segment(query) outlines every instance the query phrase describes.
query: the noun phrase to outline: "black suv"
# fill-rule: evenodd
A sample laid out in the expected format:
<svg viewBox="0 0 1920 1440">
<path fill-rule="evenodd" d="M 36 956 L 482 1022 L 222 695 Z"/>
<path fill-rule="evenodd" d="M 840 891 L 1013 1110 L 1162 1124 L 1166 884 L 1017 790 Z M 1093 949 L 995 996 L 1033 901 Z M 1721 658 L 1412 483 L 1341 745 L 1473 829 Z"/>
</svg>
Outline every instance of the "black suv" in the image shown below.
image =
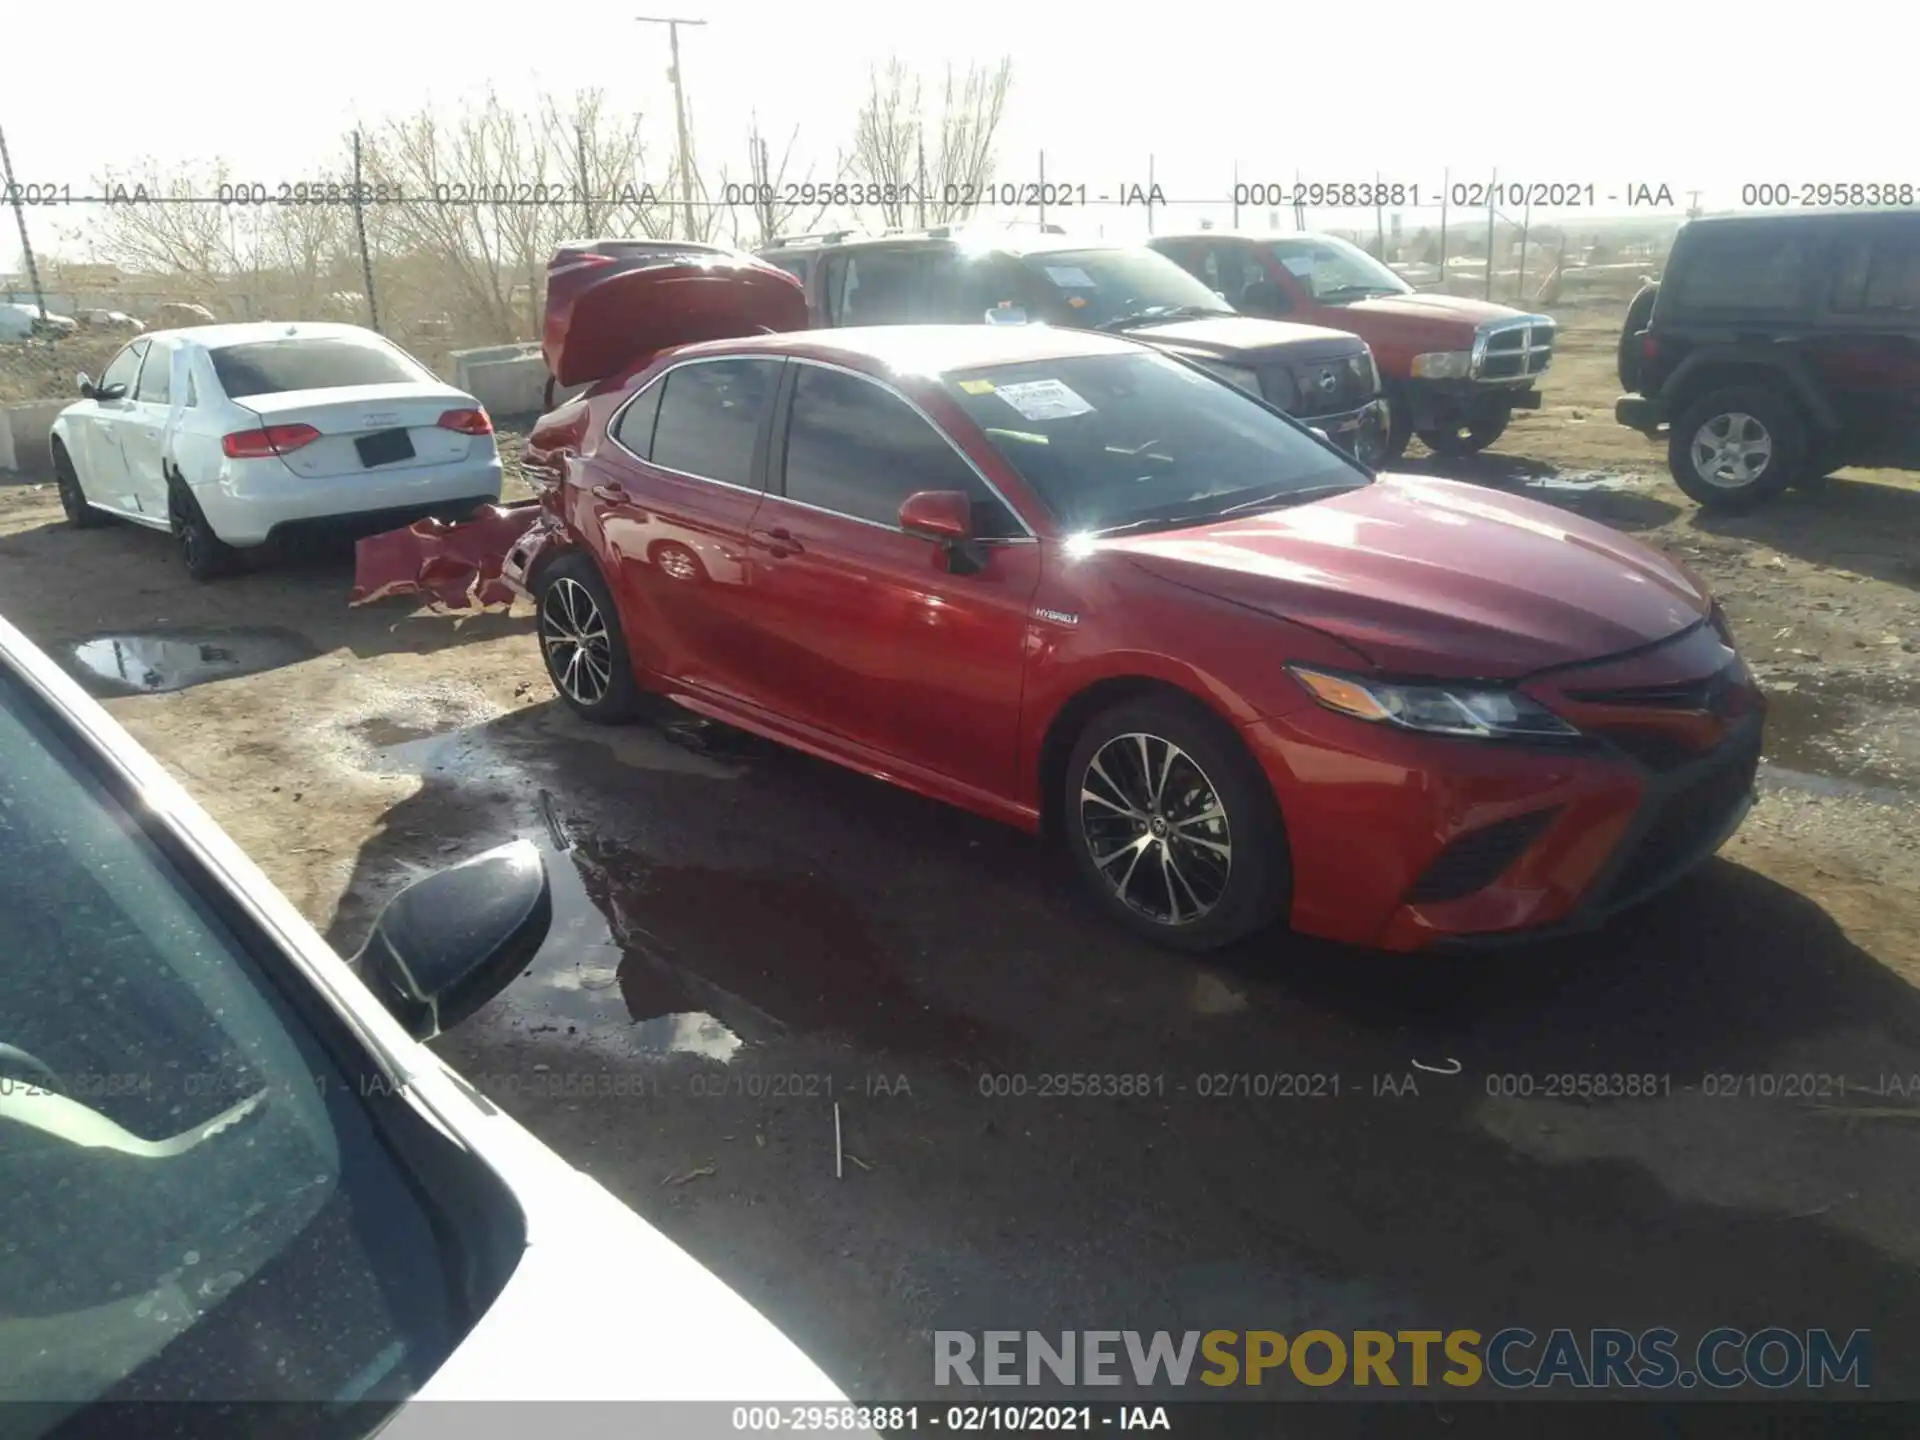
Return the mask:
<svg viewBox="0 0 1920 1440">
<path fill-rule="evenodd" d="M 1846 464 L 1920 470 L 1920 210 L 1738 215 L 1692 220 L 1678 232 L 1661 281 L 1644 288 L 1629 308 L 1619 347 L 1618 421 L 1653 438 L 1666 431 L 1670 471 L 1680 488 L 1702 506 L 1729 511 L 1748 509 L 1798 481 L 1817 479 Z"/>
<path fill-rule="evenodd" d="M 938 228 L 876 237 L 801 237 L 760 250 L 759 257 L 801 278 L 807 289 L 811 323 L 817 327 L 915 323 L 1045 323 L 1125 335 L 1196 363 L 1313 428 L 1372 468 L 1384 463 L 1389 418 L 1372 352 L 1362 339 L 1343 331 L 1245 316 L 1173 261 L 1142 246 L 1076 239 L 1058 234 L 1017 235 Z"/>
</svg>

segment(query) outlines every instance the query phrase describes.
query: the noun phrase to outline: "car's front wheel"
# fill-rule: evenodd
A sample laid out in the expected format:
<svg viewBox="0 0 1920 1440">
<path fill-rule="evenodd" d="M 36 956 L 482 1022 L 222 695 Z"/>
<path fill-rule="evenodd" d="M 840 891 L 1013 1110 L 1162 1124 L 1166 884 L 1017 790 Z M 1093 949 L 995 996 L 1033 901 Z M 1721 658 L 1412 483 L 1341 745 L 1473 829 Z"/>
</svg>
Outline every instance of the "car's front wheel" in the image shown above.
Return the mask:
<svg viewBox="0 0 1920 1440">
<path fill-rule="evenodd" d="M 52 460 L 59 497 L 68 522 L 76 528 L 93 528 L 105 524 L 108 517 L 91 506 L 86 499 L 75 467 L 65 447 L 57 441 L 52 445 Z"/>
<path fill-rule="evenodd" d="M 591 723 L 612 724 L 632 719 L 640 708 L 640 692 L 634 680 L 614 602 L 590 556 L 576 552 L 560 556 L 543 570 L 537 585 L 538 629 L 544 663 L 556 691 L 570 708 Z"/>
<path fill-rule="evenodd" d="M 1468 420 L 1444 429 L 1423 429 L 1418 432 L 1419 438 L 1434 454 L 1445 457 L 1462 457 L 1478 454 L 1501 438 L 1508 426 L 1511 413 L 1503 408 L 1479 414 Z"/>
<path fill-rule="evenodd" d="M 1080 735 L 1066 766 L 1063 823 L 1076 866 L 1098 903 L 1120 923 L 1153 942 L 1186 951 L 1207 951 L 1227 945 L 1272 923 L 1286 904 L 1290 871 L 1284 827 L 1269 783 L 1230 728 L 1193 702 L 1158 697 L 1121 703 L 1096 717 Z"/>
<path fill-rule="evenodd" d="M 1740 387 L 1711 392 L 1685 408 L 1672 425 L 1669 440 L 1669 469 L 1678 487 L 1704 508 L 1730 512 L 1745 511 L 1785 490 L 1801 474 L 1808 458 L 1806 430 L 1790 399 L 1769 389 Z"/>
<path fill-rule="evenodd" d="M 183 481 L 176 478 L 169 481 L 168 506 L 170 527 L 184 566 L 191 577 L 198 581 L 208 581 L 227 573 L 236 559 L 236 551 L 219 539 L 191 491 Z"/>
</svg>

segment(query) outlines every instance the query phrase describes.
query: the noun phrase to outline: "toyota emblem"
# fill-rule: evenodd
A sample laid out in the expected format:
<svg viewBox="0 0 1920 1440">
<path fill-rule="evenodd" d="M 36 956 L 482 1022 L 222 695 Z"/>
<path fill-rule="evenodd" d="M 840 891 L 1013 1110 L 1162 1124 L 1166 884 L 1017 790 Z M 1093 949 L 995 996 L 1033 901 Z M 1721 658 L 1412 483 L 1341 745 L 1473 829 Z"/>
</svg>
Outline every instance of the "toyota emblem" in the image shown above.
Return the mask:
<svg viewBox="0 0 1920 1440">
<path fill-rule="evenodd" d="M 1336 371 L 1330 368 L 1322 369 L 1318 382 L 1320 389 L 1324 392 L 1330 394 L 1337 389 L 1339 381 Z"/>
</svg>

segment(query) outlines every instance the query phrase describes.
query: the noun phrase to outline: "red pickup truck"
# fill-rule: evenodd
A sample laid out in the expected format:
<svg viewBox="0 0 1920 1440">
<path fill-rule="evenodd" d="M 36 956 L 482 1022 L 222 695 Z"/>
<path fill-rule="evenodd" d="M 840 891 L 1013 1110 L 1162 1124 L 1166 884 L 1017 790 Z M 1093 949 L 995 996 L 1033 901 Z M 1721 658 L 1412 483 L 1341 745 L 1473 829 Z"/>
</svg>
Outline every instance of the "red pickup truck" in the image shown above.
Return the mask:
<svg viewBox="0 0 1920 1440">
<path fill-rule="evenodd" d="M 1557 328 L 1551 318 L 1465 297 L 1417 292 L 1387 266 L 1348 241 L 1318 234 L 1199 231 L 1155 237 L 1149 242 L 1245 313 L 1346 330 L 1365 340 L 1374 354 L 1392 412 L 1386 461 L 1397 460 L 1414 434 L 1439 455 L 1469 455 L 1487 448 L 1502 435 L 1514 409 L 1539 409 L 1542 395 L 1534 385 L 1550 364 Z"/>
</svg>

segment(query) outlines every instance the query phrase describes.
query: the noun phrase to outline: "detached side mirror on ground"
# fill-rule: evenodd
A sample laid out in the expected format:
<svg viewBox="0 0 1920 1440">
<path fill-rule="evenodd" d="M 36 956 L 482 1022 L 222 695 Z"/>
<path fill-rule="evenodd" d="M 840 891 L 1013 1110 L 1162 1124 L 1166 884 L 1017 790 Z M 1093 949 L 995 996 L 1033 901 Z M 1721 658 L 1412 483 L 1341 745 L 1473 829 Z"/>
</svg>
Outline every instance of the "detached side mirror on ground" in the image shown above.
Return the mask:
<svg viewBox="0 0 1920 1440">
<path fill-rule="evenodd" d="M 391 1013 L 419 1040 L 429 1040 L 472 1015 L 503 988 L 536 953 L 552 925 L 551 885 L 537 847 L 523 838 L 412 883 L 386 904 L 355 962 L 362 977 Z"/>
</svg>

